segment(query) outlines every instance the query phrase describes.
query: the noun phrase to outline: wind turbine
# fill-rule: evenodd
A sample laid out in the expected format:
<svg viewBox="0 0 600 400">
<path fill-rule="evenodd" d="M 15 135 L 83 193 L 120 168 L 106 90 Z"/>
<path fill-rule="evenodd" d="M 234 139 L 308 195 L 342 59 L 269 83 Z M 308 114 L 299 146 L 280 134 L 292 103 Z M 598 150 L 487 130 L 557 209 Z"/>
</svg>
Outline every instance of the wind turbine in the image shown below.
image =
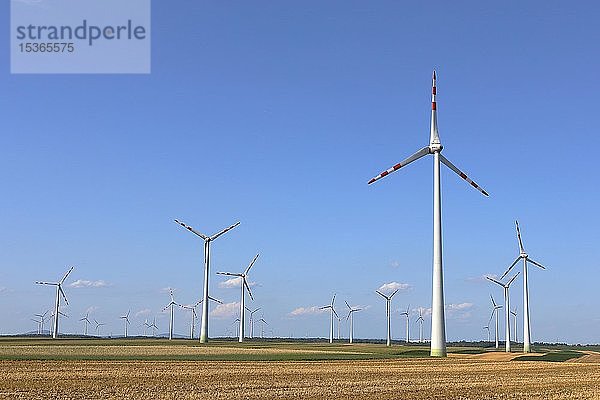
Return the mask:
<svg viewBox="0 0 600 400">
<path fill-rule="evenodd" d="M 56 291 L 54 315 L 54 321 L 52 337 L 57 339 L 58 333 L 58 327 L 60 311 L 59 312 L 60 302 L 60 294 L 64 299 L 64 300 L 67 305 L 69 304 L 65 294 L 62 288 L 62 285 L 68 276 L 72 271 L 75 267 L 71 267 L 66 273 L 60 281 L 56 282 L 50 282 L 36 281 L 35 284 L 56 286 Z"/>
<path fill-rule="evenodd" d="M 246 307 L 246 310 L 249 311 L 250 315 L 250 338 L 253 338 L 254 319 L 253 317 L 254 313 L 255 313 L 261 309 L 260 307 L 253 310 L 249 309 L 251 308 Z"/>
<path fill-rule="evenodd" d="M 362 310 L 362 308 L 354 308 L 349 305 L 347 301 L 345 301 L 345 303 L 349 310 L 346 320 L 350 319 L 348 320 L 350 321 L 349 334 L 349 343 L 353 343 L 353 315 L 354 313 Z"/>
<path fill-rule="evenodd" d="M 90 324 L 91 323 L 88 318 L 89 316 L 89 312 L 87 312 L 85 316 L 86 317 L 80 318 L 80 321 L 84 321 L 84 336 L 87 336 L 88 334 L 88 324 Z"/>
<path fill-rule="evenodd" d="M 510 285 L 517 277 L 520 273 L 517 273 L 505 284 L 497 280 L 490 277 L 485 276 L 490 281 L 499 285 L 504 288 L 504 296 L 505 306 L 504 304 L 505 312 L 505 352 L 511 352 L 510 327 L 510 304 L 509 289 Z"/>
<path fill-rule="evenodd" d="M 94 318 L 95 325 L 96 323 L 96 329 L 95 327 L 96 332 L 96 336 L 99 336 L 99 330 L 100 326 L 102 326 L 106 324 L 104 323 L 100 323 L 95 319 Z"/>
<path fill-rule="evenodd" d="M 330 304 L 319 308 L 322 309 L 331 309 L 330 314 L 330 332 L 329 343 L 333 343 L 334 327 L 334 315 L 339 318 L 337 313 L 334 308 L 334 305 L 336 294 L 334 294 L 332 299 L 331 304 Z"/>
<path fill-rule="evenodd" d="M 245 290 L 247 290 L 252 300 L 254 300 L 249 286 L 247 282 L 247 275 L 259 256 L 259 254 L 257 254 L 250 263 L 244 272 L 242 273 L 217 272 L 217 274 L 231 276 L 235 276 L 240 278 L 241 295 L 240 308 L 240 322 L 239 337 L 238 342 L 243 342 L 244 336 L 245 314 Z"/>
<path fill-rule="evenodd" d="M 488 327 L 495 313 L 495 348 L 498 349 L 499 347 L 499 339 L 498 314 L 498 310 L 504 306 L 500 305 L 497 305 L 494 300 L 492 295 L 490 294 L 491 301 L 493 306 L 492 312 L 490 318 L 488 322 Z"/>
<path fill-rule="evenodd" d="M 377 290 L 376 289 L 376 293 L 383 297 L 385 299 L 386 303 L 387 330 L 386 343 L 387 346 L 391 346 L 391 340 L 392 342 L 391 335 L 391 301 L 393 296 L 397 293 L 399 289 L 396 289 L 392 294 L 388 296 Z"/>
<path fill-rule="evenodd" d="M 193 339 L 194 337 L 195 322 L 197 314 L 196 311 L 196 307 L 201 304 L 203 301 L 201 298 L 195 305 L 191 306 L 184 305 L 180 305 L 181 308 L 186 309 L 191 311 L 191 318 L 190 339 Z M 209 296 L 209 300 L 211 300 L 220 304 L 223 304 L 223 302 Z"/>
<path fill-rule="evenodd" d="M 479 186 L 441 154 L 443 147 L 440 141 L 437 124 L 436 87 L 436 75 L 434 70 L 432 81 L 432 106 L 430 128 L 430 141 L 429 145 L 416 152 L 416 153 L 373 178 L 367 183 L 370 184 L 392 173 L 414 161 L 429 154 L 434 155 L 434 182 L 433 229 L 433 281 L 431 337 L 431 356 L 446 357 L 446 346 L 443 281 L 442 254 L 442 232 L 441 209 L 441 194 L 440 161 L 485 196 L 489 196 L 487 192 Z"/>
<path fill-rule="evenodd" d="M 153 336 L 156 336 L 156 332 L 158 329 L 157 325 L 156 324 L 156 319 L 154 316 L 153 321 L 153 323 L 149 326 L 151 329 L 153 333 Z"/>
<path fill-rule="evenodd" d="M 517 326 L 517 309 L 516 306 L 514 311 L 511 311 L 511 313 L 514 317 L 514 339 L 515 343 L 518 343 Z"/>
<path fill-rule="evenodd" d="M 180 304 L 175 302 L 174 299 L 173 294 L 173 290 L 169 287 L 171 301 L 163 308 L 163 312 L 169 308 L 170 308 L 170 313 L 169 334 L 169 340 L 172 340 L 173 335 L 174 323 L 174 306 L 181 306 Z"/>
<path fill-rule="evenodd" d="M 37 335 L 40 335 L 40 320 L 34 319 L 35 318 L 30 318 L 30 320 L 36 323 L 37 329 Z"/>
<path fill-rule="evenodd" d="M 402 315 L 406 316 L 406 341 L 407 345 L 410 341 L 409 334 L 409 311 L 410 305 L 409 305 L 406 310 L 406 311 L 401 313 L 400 315 Z"/>
<path fill-rule="evenodd" d="M 260 320 L 257 322 L 261 322 L 262 323 L 261 332 L 261 340 L 264 336 L 264 325 L 268 325 L 268 323 L 264 320 L 264 316 L 262 316 Z"/>
<path fill-rule="evenodd" d="M 39 334 L 43 335 L 44 331 L 44 325 L 45 317 L 48 312 L 48 310 L 41 314 L 35 314 L 36 317 L 40 318 L 39 321 L 37 321 L 39 324 L 38 330 L 38 334 Z"/>
<path fill-rule="evenodd" d="M 487 340 L 489 343 L 490 339 L 490 331 L 489 326 L 484 326 L 483 329 L 486 330 L 487 330 Z"/>
<path fill-rule="evenodd" d="M 123 316 L 120 316 L 119 318 L 124 320 L 124 337 L 127 338 L 128 336 L 128 332 L 127 327 L 128 329 L 128 324 L 130 324 L 129 318 L 130 312 L 130 310 L 128 310 L 127 314 Z"/>
<path fill-rule="evenodd" d="M 200 336 L 200 342 L 204 343 L 208 342 L 208 317 L 209 313 L 208 308 L 209 286 L 210 247 L 210 243 L 217 238 L 240 224 L 240 222 L 236 222 L 236 223 L 211 236 L 204 235 L 193 228 L 180 221 L 175 218 L 175 222 L 202 239 L 204 242 L 204 259 L 205 263 L 204 272 L 204 284 L 202 318 Z"/>
<path fill-rule="evenodd" d="M 419 342 L 422 343 L 423 343 L 423 324 L 424 320 L 422 314 L 422 310 L 423 309 L 419 308 L 419 316 L 416 321 L 417 324 L 418 322 L 420 326 L 419 329 Z"/>
<path fill-rule="evenodd" d="M 67 318 L 69 316 L 61 311 L 59 311 L 59 315 L 64 317 Z M 50 318 L 48 319 L 53 319 L 55 318 L 55 314 L 54 312 L 50 314 Z M 55 331 L 52 326 L 52 329 L 51 334 L 53 338 L 55 337 L 54 334 Z"/>
<path fill-rule="evenodd" d="M 530 347 L 531 343 L 530 336 L 530 325 L 529 302 L 528 277 L 528 272 L 527 263 L 530 263 L 541 269 L 547 269 L 543 265 L 531 259 L 527 253 L 525 252 L 521 237 L 518 221 L 516 221 L 516 229 L 520 253 L 516 260 L 512 263 L 500 279 L 504 278 L 517 263 L 521 258 L 523 261 L 523 285 L 524 295 L 523 293 L 524 303 L 523 317 L 524 319 L 523 352 L 528 354 L 531 350 Z"/>
<path fill-rule="evenodd" d="M 339 316 L 337 317 L 336 318 L 338 322 L 337 327 L 337 339 L 340 340 L 340 332 L 342 317 L 341 319 Z"/>
</svg>

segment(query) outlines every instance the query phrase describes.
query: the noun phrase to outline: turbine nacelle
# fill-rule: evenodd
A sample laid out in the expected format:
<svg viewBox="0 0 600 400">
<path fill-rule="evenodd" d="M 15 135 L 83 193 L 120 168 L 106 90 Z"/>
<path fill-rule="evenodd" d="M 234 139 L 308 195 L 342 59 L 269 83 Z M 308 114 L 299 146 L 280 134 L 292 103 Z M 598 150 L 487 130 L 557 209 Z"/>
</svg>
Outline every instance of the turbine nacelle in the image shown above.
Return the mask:
<svg viewBox="0 0 600 400">
<path fill-rule="evenodd" d="M 442 144 L 438 142 L 436 143 L 430 143 L 429 147 L 430 153 L 430 154 L 434 154 L 436 152 L 441 152 L 443 148 Z"/>
</svg>

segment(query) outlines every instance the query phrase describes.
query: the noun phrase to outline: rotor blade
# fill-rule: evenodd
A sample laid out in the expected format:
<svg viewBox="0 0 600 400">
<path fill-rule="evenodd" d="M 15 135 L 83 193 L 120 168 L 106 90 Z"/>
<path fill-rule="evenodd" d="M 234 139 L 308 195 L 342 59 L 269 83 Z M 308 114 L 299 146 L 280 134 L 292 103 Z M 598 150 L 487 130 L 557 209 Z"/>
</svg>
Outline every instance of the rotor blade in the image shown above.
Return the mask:
<svg viewBox="0 0 600 400">
<path fill-rule="evenodd" d="M 503 279 L 510 271 L 522 257 L 519 255 L 515 260 L 509 267 L 506 271 L 500 278 L 501 279 Z"/>
<path fill-rule="evenodd" d="M 233 276 L 241 277 L 244 275 L 237 273 L 221 272 L 216 272 L 216 274 L 222 275 Z"/>
<path fill-rule="evenodd" d="M 331 308 L 334 315 L 339 318 L 338 314 L 337 313 L 333 307 Z"/>
<path fill-rule="evenodd" d="M 332 304 L 331 302 L 332 307 L 333 307 L 335 300 L 336 294 L 334 293 L 332 300 Z"/>
<path fill-rule="evenodd" d="M 522 254 L 524 251 L 524 247 L 523 245 L 519 226 L 518 221 L 514 221 L 516 222 L 516 228 L 519 245 L 520 251 Z"/>
<path fill-rule="evenodd" d="M 386 299 L 387 299 L 387 296 L 377 290 L 375 292 Z"/>
<path fill-rule="evenodd" d="M 224 304 L 223 303 L 222 301 L 217 299 L 210 296 L 208 296 L 209 300 L 211 300 L 220 304 Z M 201 300 L 193 307 L 195 307 L 200 304 L 203 300 Z"/>
<path fill-rule="evenodd" d="M 520 271 L 516 273 L 518 274 L 516 274 L 509 280 L 505 286 L 505 287 L 509 287 L 512 282 L 517 278 L 520 273 L 520 272 Z"/>
<path fill-rule="evenodd" d="M 62 291 L 62 286 L 60 285 L 58 285 L 59 291 L 63 297 L 65 301 L 65 303 L 68 305 L 69 304 L 66 296 L 63 290 Z"/>
<path fill-rule="evenodd" d="M 72 271 L 74 269 L 73 265 L 67 272 L 64 276 L 59 282 L 59 284 L 61 284 L 65 281 L 68 276 Z"/>
<path fill-rule="evenodd" d="M 490 297 L 493 305 L 495 307 L 497 306 L 494 300 L 492 295 L 490 293 Z"/>
<path fill-rule="evenodd" d="M 463 179 L 469 183 L 472 186 L 486 196 L 490 196 L 489 195 L 486 191 L 473 181 L 465 174 L 461 171 L 447 159 L 440 153 L 439 155 L 440 157 L 440 161 L 443 163 Z"/>
<path fill-rule="evenodd" d="M 245 286 L 252 300 L 254 300 L 252 293 L 248 284 L 245 278 L 246 277 L 242 277 L 244 286 Z"/>
<path fill-rule="evenodd" d="M 527 261 L 530 262 L 536 266 L 540 268 L 545 270 L 547 268 L 545 267 L 544 266 L 540 264 L 535 261 L 534 261 L 529 258 L 527 258 Z"/>
<path fill-rule="evenodd" d="M 367 184 L 371 184 L 384 177 L 392 173 L 414 161 L 430 153 L 429 147 L 425 147 L 415 153 L 404 160 L 383 172 L 378 175 L 370 180 Z"/>
<path fill-rule="evenodd" d="M 347 302 L 346 300 L 345 303 L 348 308 L 348 309 L 352 310 L 352 309 Z"/>
<path fill-rule="evenodd" d="M 493 318 L 494 313 L 496 310 L 494 307 L 491 313 L 490 317 L 487 324 L 489 326 Z"/>
<path fill-rule="evenodd" d="M 486 280 L 487 278 L 488 280 L 501 286 L 504 287 L 504 284 L 503 283 L 488 276 L 486 276 Z"/>
<path fill-rule="evenodd" d="M 240 224 L 240 222 L 239 221 L 234 224 L 226 228 L 214 235 L 210 237 L 210 240 L 214 240 L 228 231 L 234 228 Z"/>
<path fill-rule="evenodd" d="M 58 286 L 58 283 L 49 282 L 37 281 L 34 283 L 42 285 L 47 285 Z"/>
<path fill-rule="evenodd" d="M 176 219 L 174 221 L 178 224 L 186 229 L 191 232 L 205 240 L 209 239 L 208 236 L 205 235 L 197 231 L 190 226 L 189 226 L 182 222 Z"/>
<path fill-rule="evenodd" d="M 319 309 L 323 309 L 332 308 L 332 306 L 331 305 L 327 305 L 327 306 L 320 307 Z"/>
<path fill-rule="evenodd" d="M 390 300 L 399 290 L 400 289 L 396 289 L 389 297 Z"/>
<path fill-rule="evenodd" d="M 259 254 L 257 254 L 251 262 L 244 272 L 244 275 L 246 275 L 252 267 L 256 261 L 259 256 Z"/>
</svg>

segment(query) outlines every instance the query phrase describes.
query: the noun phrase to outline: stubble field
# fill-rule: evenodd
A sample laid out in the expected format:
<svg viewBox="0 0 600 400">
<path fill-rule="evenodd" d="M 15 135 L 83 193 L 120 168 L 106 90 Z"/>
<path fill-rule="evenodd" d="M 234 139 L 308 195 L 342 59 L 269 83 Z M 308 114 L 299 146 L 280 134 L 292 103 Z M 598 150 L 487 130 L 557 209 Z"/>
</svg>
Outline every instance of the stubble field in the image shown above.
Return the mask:
<svg viewBox="0 0 600 400">
<path fill-rule="evenodd" d="M 213 343 L 208 347 L 185 341 L 171 343 L 160 341 L 128 342 L 130 345 L 114 345 L 114 341 L 76 341 L 62 340 L 58 342 L 44 341 L 0 342 L 0 399 L 318 399 L 346 398 L 365 399 L 600 399 L 600 365 L 594 355 L 571 362 L 512 361 L 501 353 L 464 354 L 460 348 L 444 360 L 421 357 L 424 348 L 395 346 L 390 349 L 382 345 L 258 344 Z M 338 358 L 357 358 L 348 361 Z"/>
</svg>

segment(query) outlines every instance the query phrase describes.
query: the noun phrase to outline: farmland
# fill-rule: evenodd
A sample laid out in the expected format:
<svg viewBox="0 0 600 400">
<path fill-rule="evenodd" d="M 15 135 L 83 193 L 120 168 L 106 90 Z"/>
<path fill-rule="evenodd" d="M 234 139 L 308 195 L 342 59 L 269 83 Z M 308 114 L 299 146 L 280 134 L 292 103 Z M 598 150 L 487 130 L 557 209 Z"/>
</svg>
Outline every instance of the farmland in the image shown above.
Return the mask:
<svg viewBox="0 0 600 400">
<path fill-rule="evenodd" d="M 393 398 L 508 399 L 599 399 L 600 364 L 595 352 L 562 362 L 528 361 L 511 361 L 516 354 L 509 355 L 477 349 L 451 348 L 451 355 L 445 359 L 424 358 L 425 347 L 385 346 L 374 344 L 361 344 L 350 346 L 346 344 L 286 343 L 253 343 L 213 342 L 206 347 L 190 341 L 140 340 L 121 341 L 111 340 L 22 340 L 0 340 L 0 399 L 40 399 L 44 398 L 73 399 L 101 398 L 106 399 L 193 399 L 270 398 L 274 399 L 339 398 L 389 399 Z M 557 352 L 549 361 L 559 361 L 574 356 L 572 351 Z"/>
</svg>

